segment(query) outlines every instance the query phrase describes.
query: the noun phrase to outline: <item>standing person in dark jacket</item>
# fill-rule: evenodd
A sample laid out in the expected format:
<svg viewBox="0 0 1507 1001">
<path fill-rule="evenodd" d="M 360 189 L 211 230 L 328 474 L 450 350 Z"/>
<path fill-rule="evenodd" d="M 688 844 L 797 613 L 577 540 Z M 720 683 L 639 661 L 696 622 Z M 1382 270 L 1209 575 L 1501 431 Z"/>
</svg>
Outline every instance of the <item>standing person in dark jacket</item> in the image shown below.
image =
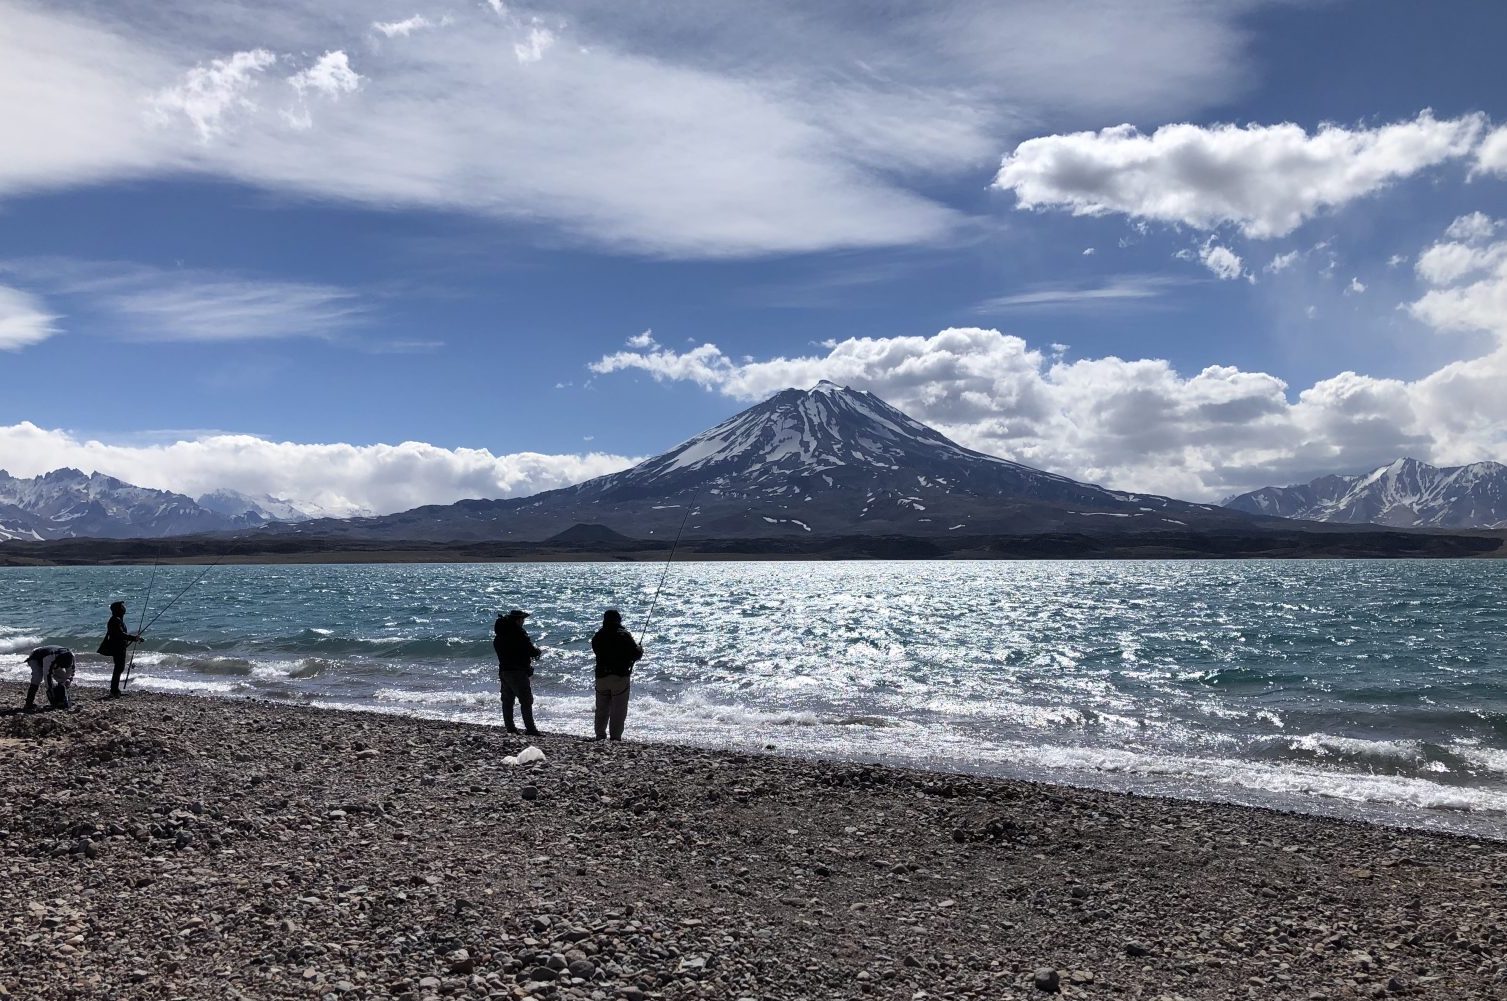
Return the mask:
<svg viewBox="0 0 1507 1001">
<path fill-rule="evenodd" d="M 604 612 L 601 628 L 594 635 L 590 644 L 596 657 L 595 674 L 595 739 L 602 740 L 609 738 L 615 742 L 622 739 L 629 697 L 630 677 L 633 666 L 643 655 L 643 649 L 622 624 L 622 618 L 618 609 L 609 609 Z"/>
<path fill-rule="evenodd" d="M 514 701 L 521 709 L 525 734 L 539 735 L 532 716 L 533 699 L 530 678 L 534 671 L 533 663 L 542 653 L 534 644 L 522 624 L 530 614 L 516 608 L 499 617 L 494 625 L 493 646 L 498 658 L 500 689 L 507 733 L 519 733 L 514 721 Z"/>
<path fill-rule="evenodd" d="M 98 650 L 101 655 L 109 656 L 114 660 L 109 698 L 116 698 L 122 695 L 121 687 L 122 675 L 126 667 L 128 648 L 131 643 L 140 642 L 142 637 L 128 632 L 125 622 L 126 606 L 123 601 L 115 601 L 110 606 L 111 617 L 108 622 L 106 635 Z"/>
</svg>

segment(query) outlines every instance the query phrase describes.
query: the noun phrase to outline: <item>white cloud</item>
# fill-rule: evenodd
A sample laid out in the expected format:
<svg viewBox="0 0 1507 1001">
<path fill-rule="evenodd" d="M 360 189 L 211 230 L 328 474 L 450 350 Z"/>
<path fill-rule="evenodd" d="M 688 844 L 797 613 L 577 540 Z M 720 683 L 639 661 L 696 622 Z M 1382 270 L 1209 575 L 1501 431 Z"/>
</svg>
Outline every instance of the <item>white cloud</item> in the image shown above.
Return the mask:
<svg viewBox="0 0 1507 1001">
<path fill-rule="evenodd" d="M 118 4 L 55 4 L 7 0 L 5 33 L 0 34 L 0 198 L 111 180 L 200 175 L 308 197 L 346 201 L 379 209 L 421 207 L 542 225 L 573 240 L 627 252 L 686 257 L 751 255 L 930 242 L 953 235 L 964 218 L 932 197 L 939 186 L 972 175 L 997 154 L 997 137 L 1040 115 L 1159 118 L 1231 95 L 1243 73 L 1245 37 L 1238 8 L 1174 0 L 1148 0 L 1131 10 L 1112 0 L 1080 0 L 1071 7 L 958 0 L 914 9 L 903 18 L 872 18 L 857 4 L 808 5 L 782 0 L 762 9 L 723 0 L 688 8 L 562 0 L 546 27 L 496 4 L 456 4 L 444 17 L 388 7 L 374 29 L 370 5 L 356 0 L 272 0 L 252 8 L 239 0 L 123 0 Z M 350 96 L 351 78 L 326 61 L 319 76 L 305 62 L 316 53 L 347 53 L 360 64 L 360 100 L 329 101 L 310 114 L 314 96 Z"/>
<path fill-rule="evenodd" d="M 790 386 L 808 386 L 823 378 L 871 391 L 972 447 L 1108 486 L 1211 500 L 1262 485 L 1303 481 L 1326 472 L 1367 470 L 1404 454 L 1449 463 L 1507 455 L 1507 400 L 1495 387 L 1507 376 L 1507 348 L 1468 363 L 1454 364 L 1415 382 L 1373 378 L 1346 371 L 1289 397 L 1287 384 L 1273 375 L 1216 365 L 1186 376 L 1163 360 L 1086 359 L 1072 362 L 1033 350 L 1022 339 L 994 330 L 963 327 L 927 337 L 852 338 L 835 343 L 825 354 L 740 363 L 709 343 L 686 351 L 619 352 L 592 363 L 594 372 L 643 371 L 658 380 L 689 380 L 738 400 L 753 401 Z"/>
<path fill-rule="evenodd" d="M 1315 318 L 1318 314 L 1318 308 L 1314 305 L 1308 305 L 1305 309 L 1305 316 L 1310 320 Z"/>
<path fill-rule="evenodd" d="M 1187 280 L 1174 277 L 1150 275 L 1125 275 L 1115 277 L 1102 284 L 1092 286 L 1052 283 L 1034 286 L 1022 291 L 985 300 L 974 308 L 973 313 L 984 314 L 1015 309 L 1058 309 L 1123 308 L 1127 306 L 1151 304 L 1171 289 L 1189 284 Z"/>
<path fill-rule="evenodd" d="M 637 349 L 644 349 L 658 346 L 651 329 L 646 329 L 640 333 L 629 338 L 626 343 L 629 347 Z"/>
<path fill-rule="evenodd" d="M 536 26 L 531 26 L 526 41 L 514 44 L 515 56 L 519 62 L 526 63 L 538 62 L 542 59 L 545 51 L 551 47 L 556 40 L 555 34 L 547 28 Z"/>
<path fill-rule="evenodd" d="M 1393 254 L 1388 259 L 1387 264 L 1388 268 L 1395 268 L 1407 263 L 1408 259 L 1407 255 L 1397 254 Z"/>
<path fill-rule="evenodd" d="M 59 332 L 55 321 L 59 318 L 48 312 L 42 302 L 35 296 L 16 288 L 0 284 L 0 351 L 15 351 L 50 338 Z"/>
<path fill-rule="evenodd" d="M 434 27 L 434 23 L 419 13 L 400 21 L 384 22 L 373 22 L 371 28 L 388 38 L 401 37 L 406 37 L 417 31 Z"/>
<path fill-rule="evenodd" d="M 178 85 L 164 89 L 154 96 L 151 103 L 160 121 L 167 122 L 178 113 L 189 120 L 201 141 L 207 142 L 223 131 L 227 117 L 237 112 L 250 113 L 257 107 L 248 95 L 262 73 L 277 61 L 277 56 L 263 48 L 233 53 L 229 58 L 213 60 L 189 70 Z"/>
<path fill-rule="evenodd" d="M 1264 272 L 1275 274 L 1286 270 L 1295 264 L 1302 256 L 1302 252 L 1295 250 L 1275 255 L 1269 263 L 1263 267 Z"/>
<path fill-rule="evenodd" d="M 1243 262 L 1241 257 L 1226 247 L 1210 243 L 1206 243 L 1199 248 L 1199 261 L 1220 280 L 1232 280 L 1240 278 L 1244 275 Z"/>
<path fill-rule="evenodd" d="M 1475 172 L 1493 173 L 1507 176 L 1507 126 L 1501 126 L 1489 133 L 1483 141 L 1477 151 L 1475 168 Z"/>
<path fill-rule="evenodd" d="M 195 496 L 223 486 L 250 494 L 267 494 L 318 505 L 332 514 L 389 513 L 427 504 L 442 504 L 468 498 L 500 498 L 529 495 L 625 468 L 636 460 L 602 453 L 555 455 L 527 452 L 498 455 L 484 449 L 447 449 L 419 442 L 367 445 L 278 442 L 243 434 L 220 434 L 156 444 L 115 444 L 81 438 L 65 430 L 47 429 L 25 422 L 0 429 L 0 466 L 17 476 L 32 476 L 64 465 L 104 473 L 141 486 L 171 490 Z"/>
<path fill-rule="evenodd" d="M 1345 289 L 1344 294 L 1362 294 L 1367 290 L 1367 286 L 1356 277 L 1352 277 L 1350 282 Z"/>
<path fill-rule="evenodd" d="M 1091 256 L 1095 254 L 1095 248 L 1091 247 L 1087 247 L 1082 252 L 1082 256 Z"/>
<path fill-rule="evenodd" d="M 1440 121 L 1426 111 L 1415 119 L 1374 128 L 1321 125 L 1312 135 L 1296 124 L 1235 126 L 1172 124 L 1145 136 L 1131 125 L 1026 140 L 1004 159 L 994 186 L 1014 192 L 1022 209 L 1063 208 L 1077 215 L 1123 214 L 1136 218 L 1208 229 L 1231 223 L 1253 238 L 1284 236 L 1321 211 L 1343 205 L 1437 164 L 1469 155 L 1485 123 L 1480 114 Z"/>
<path fill-rule="evenodd" d="M 1489 239 L 1500 224 L 1479 210 L 1456 218 L 1445 231 L 1445 236 L 1450 239 L 1467 242 L 1471 242 Z"/>
<path fill-rule="evenodd" d="M 1438 286 L 1454 284 L 1464 277 L 1492 268 L 1502 257 L 1507 245 L 1499 244 L 1484 246 L 1476 246 L 1455 242 L 1442 242 L 1431 245 L 1420 254 L 1415 264 L 1416 274 L 1430 284 Z"/>
<path fill-rule="evenodd" d="M 353 92 L 359 88 L 362 78 L 350 65 L 348 57 L 344 51 L 337 50 L 327 52 L 310 67 L 288 78 L 289 82 L 301 95 L 312 90 L 328 97 L 335 97 L 341 94 Z"/>
<path fill-rule="evenodd" d="M 352 290 L 328 285 L 258 279 L 232 273 L 189 269 L 160 269 L 140 265 L 60 259 L 27 259 L 0 262 L 0 274 L 13 274 L 56 295 L 77 297 L 96 311 L 110 316 L 109 327 L 136 339 L 167 341 L 222 341 L 298 337 L 332 337 L 357 324 L 367 312 L 364 304 Z"/>
</svg>

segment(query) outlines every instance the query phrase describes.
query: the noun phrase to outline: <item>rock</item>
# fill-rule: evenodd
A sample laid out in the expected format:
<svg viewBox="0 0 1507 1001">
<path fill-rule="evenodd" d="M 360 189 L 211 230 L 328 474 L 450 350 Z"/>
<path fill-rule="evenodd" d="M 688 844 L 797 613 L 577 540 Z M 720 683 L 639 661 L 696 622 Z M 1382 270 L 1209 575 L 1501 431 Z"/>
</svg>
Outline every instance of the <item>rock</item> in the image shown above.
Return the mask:
<svg viewBox="0 0 1507 1001">
<path fill-rule="evenodd" d="M 471 975 L 475 970 L 475 961 L 466 949 L 460 949 L 448 954 L 447 959 L 450 964 L 450 972 L 459 975 Z"/>
<path fill-rule="evenodd" d="M 1033 983 L 1037 990 L 1048 993 L 1057 993 L 1060 989 L 1060 977 L 1058 971 L 1052 968 L 1038 968 L 1033 975 Z"/>
<path fill-rule="evenodd" d="M 530 801 L 537 800 L 539 795 L 539 791 L 537 787 L 530 785 L 525 785 L 520 790 L 520 795 L 522 799 Z"/>
<path fill-rule="evenodd" d="M 1125 943 L 1123 948 L 1126 955 L 1133 957 L 1141 957 L 1148 956 L 1151 951 L 1149 946 L 1144 943 L 1132 940 Z"/>
<path fill-rule="evenodd" d="M 551 982 L 557 980 L 559 976 L 558 972 L 548 966 L 541 965 L 536 967 L 530 971 L 529 978 L 534 981 L 541 982 Z"/>
<path fill-rule="evenodd" d="M 595 965 L 591 962 L 587 960 L 582 959 L 571 962 L 567 968 L 571 976 L 585 980 L 590 980 L 594 975 L 596 971 Z"/>
<path fill-rule="evenodd" d="M 379 753 L 376 749 L 368 748 L 357 751 L 355 755 L 356 759 L 361 760 L 368 760 L 377 757 Z"/>
</svg>

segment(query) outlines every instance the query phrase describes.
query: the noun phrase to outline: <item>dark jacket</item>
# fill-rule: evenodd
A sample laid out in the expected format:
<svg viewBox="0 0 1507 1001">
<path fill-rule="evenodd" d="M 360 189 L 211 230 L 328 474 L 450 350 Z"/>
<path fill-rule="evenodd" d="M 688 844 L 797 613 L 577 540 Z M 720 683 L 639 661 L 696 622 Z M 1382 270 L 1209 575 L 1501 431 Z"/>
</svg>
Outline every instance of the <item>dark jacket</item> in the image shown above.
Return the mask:
<svg viewBox="0 0 1507 1001">
<path fill-rule="evenodd" d="M 521 620 L 499 617 L 495 624 L 493 646 L 498 658 L 499 672 L 520 672 L 533 673 L 532 661 L 541 655 L 541 651 L 534 644 L 524 628 Z"/>
<path fill-rule="evenodd" d="M 591 645 L 596 657 L 595 676 L 599 678 L 616 675 L 625 676 L 630 675 L 633 666 L 643 655 L 642 647 L 636 642 L 625 627 L 618 625 L 612 627 L 604 626 L 593 635 Z"/>
<path fill-rule="evenodd" d="M 108 622 L 106 635 L 99 648 L 98 652 L 103 655 L 112 656 L 126 653 L 130 642 L 136 639 L 135 635 L 129 633 L 125 624 L 123 616 L 117 615 L 112 615 Z"/>
</svg>

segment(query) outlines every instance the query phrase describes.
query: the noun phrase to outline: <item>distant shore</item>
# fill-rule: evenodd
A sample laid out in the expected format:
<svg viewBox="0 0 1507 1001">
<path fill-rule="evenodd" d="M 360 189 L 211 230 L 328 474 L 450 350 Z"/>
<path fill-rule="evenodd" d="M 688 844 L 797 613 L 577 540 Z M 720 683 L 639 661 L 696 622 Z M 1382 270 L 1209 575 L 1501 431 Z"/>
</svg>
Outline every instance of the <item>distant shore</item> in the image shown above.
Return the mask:
<svg viewBox="0 0 1507 1001">
<path fill-rule="evenodd" d="M 1160 559 L 1507 558 L 1507 531 L 1453 532 L 1352 527 L 1245 532 L 1110 534 L 1049 533 L 1012 536 L 847 536 L 834 538 L 686 539 L 676 551 L 677 561 L 718 561 L 928 559 L 1012 560 L 1059 559 L 1133 560 Z M 627 539 L 613 545 L 492 541 L 375 541 L 346 537 L 249 536 L 197 536 L 126 540 L 84 539 L 0 543 L 0 566 L 44 566 L 220 562 L 238 564 L 542 562 L 653 562 L 666 560 L 672 546 L 666 541 Z"/>
<path fill-rule="evenodd" d="M 520 767 L 502 761 L 527 745 L 491 727 L 265 703 L 139 693 L 111 703 L 84 689 L 75 712 L 0 717 L 0 834 L 9 876 L 0 896 L 12 921 L 0 959 L 0 998 L 104 997 L 669 999 L 1027 998 L 1036 996 L 1186 998 L 1507 997 L 1507 844 L 1242 808 L 853 764 L 544 735 L 534 741 L 549 761 Z M 17 706 L 21 687 L 5 684 L 0 699 Z"/>
</svg>

